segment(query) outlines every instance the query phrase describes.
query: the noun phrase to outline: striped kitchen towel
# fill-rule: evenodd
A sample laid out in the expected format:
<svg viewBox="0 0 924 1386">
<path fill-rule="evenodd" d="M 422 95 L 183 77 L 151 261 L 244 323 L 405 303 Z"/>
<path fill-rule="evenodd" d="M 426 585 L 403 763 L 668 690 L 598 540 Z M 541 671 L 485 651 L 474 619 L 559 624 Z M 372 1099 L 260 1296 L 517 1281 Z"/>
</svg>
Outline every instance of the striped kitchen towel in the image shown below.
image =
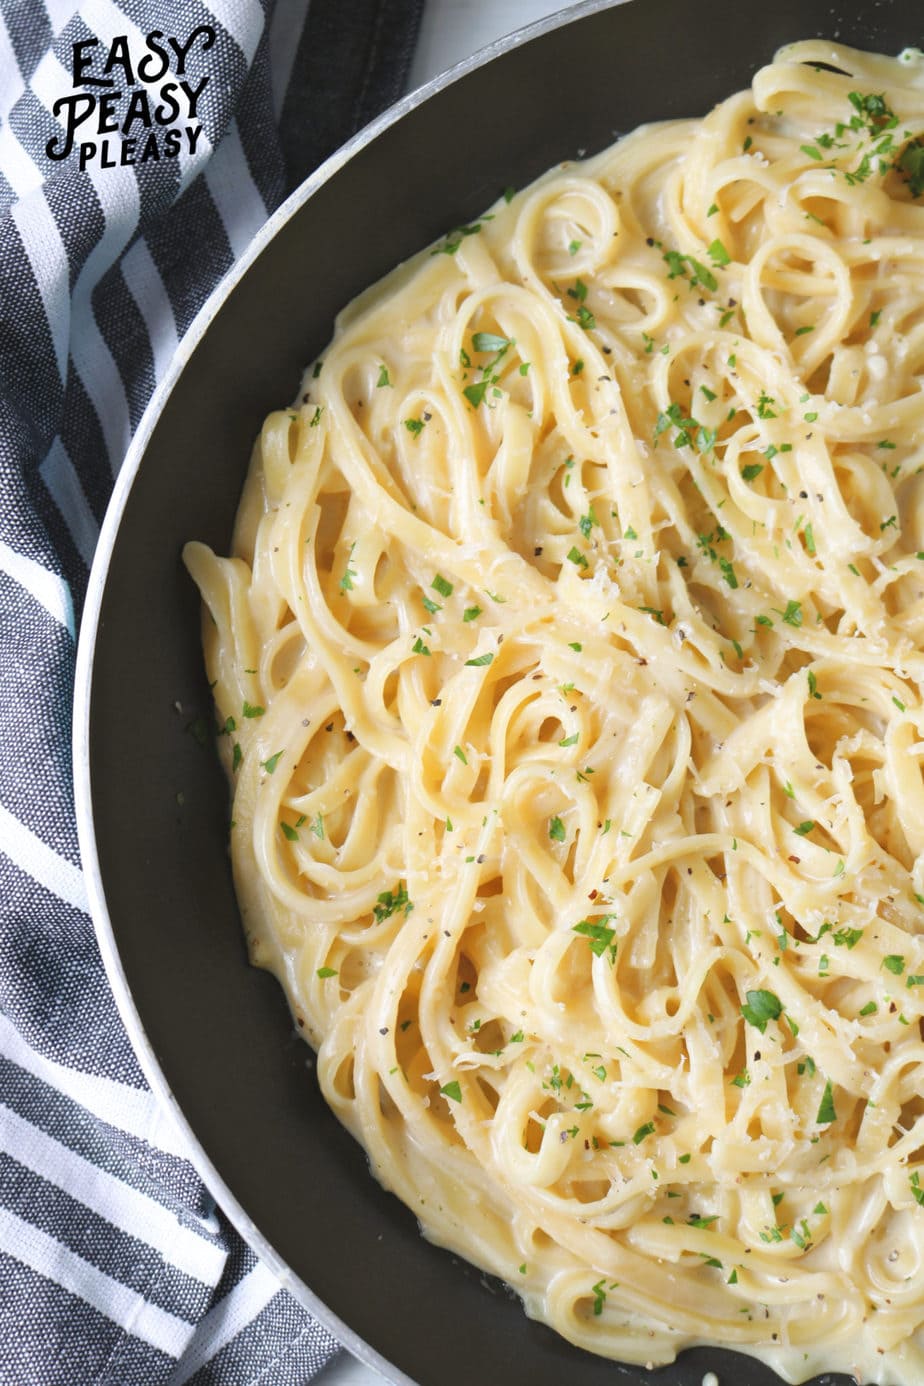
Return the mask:
<svg viewBox="0 0 924 1386">
<path fill-rule="evenodd" d="M 97 534 L 115 475 L 148 400 L 194 314 L 275 206 L 323 157 L 403 90 L 424 0 L 0 0 L 0 1383 L 4 1386 L 178 1386 L 181 1382 L 283 1386 L 309 1380 L 336 1349 L 334 1341 L 286 1294 L 238 1238 L 185 1157 L 182 1141 L 149 1092 L 115 1010 L 88 916 L 75 830 L 70 758 L 70 713 L 76 634 Z"/>
</svg>

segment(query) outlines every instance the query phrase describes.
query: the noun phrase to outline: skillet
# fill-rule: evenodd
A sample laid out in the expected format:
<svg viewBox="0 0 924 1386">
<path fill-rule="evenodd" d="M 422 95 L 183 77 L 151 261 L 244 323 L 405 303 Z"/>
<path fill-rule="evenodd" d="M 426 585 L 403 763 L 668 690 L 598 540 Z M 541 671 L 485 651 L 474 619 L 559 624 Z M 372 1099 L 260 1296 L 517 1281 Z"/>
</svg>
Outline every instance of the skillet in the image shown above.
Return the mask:
<svg viewBox="0 0 924 1386">
<path fill-rule="evenodd" d="M 593 1358 L 528 1319 L 506 1288 L 420 1238 L 414 1216 L 371 1179 L 363 1153 L 329 1113 L 318 1092 L 310 1052 L 296 1035 L 276 980 L 247 966 L 227 855 L 227 792 L 217 759 L 195 733 L 212 715 L 199 647 L 199 603 L 179 558 L 183 542 L 195 536 L 226 552 L 252 442 L 266 413 L 295 397 L 303 366 L 324 349 L 337 311 L 390 268 L 453 227 L 473 220 L 509 185 L 521 186 L 561 159 L 595 152 L 644 121 L 700 114 L 741 86 L 786 41 L 818 35 L 886 52 L 924 45 L 924 24 L 910 0 L 659 0 L 634 0 L 619 6 L 593 0 L 492 47 L 398 104 L 336 154 L 280 208 L 196 320 L 146 414 L 120 473 L 98 547 L 80 637 L 75 704 L 75 780 L 83 862 L 101 946 L 120 1009 L 149 1082 L 185 1128 L 198 1169 L 225 1212 L 301 1303 L 390 1381 L 425 1386 L 642 1386 L 700 1386 L 708 1369 L 735 1386 L 772 1386 L 779 1379 L 764 1366 L 726 1350 L 695 1349 L 655 1374 Z"/>
</svg>

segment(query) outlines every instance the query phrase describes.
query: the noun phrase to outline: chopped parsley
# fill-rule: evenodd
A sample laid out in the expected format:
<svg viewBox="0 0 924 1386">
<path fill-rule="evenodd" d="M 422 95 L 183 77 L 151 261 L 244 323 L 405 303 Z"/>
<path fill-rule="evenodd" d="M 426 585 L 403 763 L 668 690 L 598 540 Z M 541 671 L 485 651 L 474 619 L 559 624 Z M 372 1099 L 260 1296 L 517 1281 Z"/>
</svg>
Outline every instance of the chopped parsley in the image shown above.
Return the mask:
<svg viewBox="0 0 924 1386">
<path fill-rule="evenodd" d="M 390 891 L 380 893 L 377 897 L 377 903 L 373 909 L 374 916 L 377 922 L 383 922 L 402 909 L 406 917 L 414 907 L 409 898 L 405 885 L 401 885 L 394 892 Z"/>
<path fill-rule="evenodd" d="M 487 375 L 482 380 L 471 385 L 464 387 L 463 393 L 473 408 L 477 408 L 483 401 L 488 387 L 492 382 Z"/>
<path fill-rule="evenodd" d="M 449 233 L 440 244 L 431 251 L 431 255 L 443 253 L 450 255 L 455 255 L 463 241 L 467 237 L 478 233 L 481 229 L 481 221 L 466 226 L 462 226 Z"/>
<path fill-rule="evenodd" d="M 596 327 L 596 320 L 594 315 L 586 306 L 587 286 L 579 277 L 573 286 L 567 290 L 567 295 L 577 301 L 578 306 L 574 320 L 585 330 L 589 331 Z"/>
<path fill-rule="evenodd" d="M 674 448 L 693 447 L 703 455 L 713 450 L 717 439 L 717 429 L 708 428 L 692 416 L 686 416 L 679 403 L 671 402 L 665 411 L 658 414 L 653 436 L 656 445 L 661 435 L 673 428 L 675 432 L 673 442 Z"/>
<path fill-rule="evenodd" d="M 353 590 L 353 580 L 357 575 L 357 571 L 351 567 L 352 556 L 356 546 L 354 542 L 351 546 L 344 573 L 339 582 L 339 589 L 343 592 Z"/>
<path fill-rule="evenodd" d="M 591 952 L 596 956 L 603 956 L 609 949 L 611 961 L 616 957 L 615 930 L 609 927 L 607 921 L 615 917 L 607 914 L 600 923 L 589 920 L 583 920 L 573 927 L 573 932 L 587 938 Z"/>
<path fill-rule="evenodd" d="M 738 586 L 738 581 L 731 561 L 725 558 L 720 556 L 718 560 L 720 570 L 729 587 L 736 590 Z"/>
<path fill-rule="evenodd" d="M 901 175 L 908 186 L 913 198 L 920 197 L 924 192 L 924 140 L 918 138 L 909 142 L 901 153 L 897 157 L 894 163 L 894 167 Z"/>
<path fill-rule="evenodd" d="M 820 1125 L 828 1125 L 836 1120 L 836 1113 L 833 1095 L 833 1088 L 832 1081 L 828 1078 L 816 1117 L 816 1123 Z"/>
<path fill-rule="evenodd" d="M 727 558 L 718 554 L 714 545 L 722 542 L 730 538 L 729 534 L 719 525 L 715 531 L 697 536 L 697 546 L 704 555 L 712 562 L 717 564 L 726 583 L 733 589 L 738 588 L 738 580 L 732 562 Z"/>
<path fill-rule="evenodd" d="M 662 255 L 669 269 L 668 279 L 680 277 L 687 280 L 691 289 L 701 286 L 714 293 L 717 289 L 719 284 L 711 270 L 692 256 L 686 255 L 674 250 L 669 250 Z"/>
<path fill-rule="evenodd" d="M 475 351 L 480 353 L 505 352 L 514 344 L 513 340 L 488 332 L 475 332 L 472 338 L 472 344 Z"/>
<path fill-rule="evenodd" d="M 476 353 L 495 353 L 492 360 L 481 366 L 482 378 L 478 381 L 463 388 L 463 395 L 476 410 L 484 400 L 489 387 L 495 397 L 501 393 L 496 387 L 500 377 L 495 369 L 514 345 L 516 341 L 492 333 L 476 332 L 472 338 L 472 346 Z M 471 359 L 463 349 L 461 353 L 462 366 L 471 366 Z"/>
<path fill-rule="evenodd" d="M 817 136 L 813 144 L 802 146 L 803 152 L 817 162 L 824 162 L 826 157 L 830 160 L 826 165 L 832 172 L 841 174 L 850 187 L 863 183 L 875 172 L 885 176 L 891 169 L 897 170 L 910 185 L 912 196 L 917 196 L 924 188 L 917 156 L 914 148 L 918 141 L 912 140 L 900 153 L 896 153 L 895 132 L 899 119 L 889 106 L 883 93 L 861 93 L 853 90 L 847 97 L 853 112 L 847 121 L 838 121 L 833 132 L 825 132 Z M 840 151 L 849 150 L 855 161 L 851 167 L 846 167 Z M 860 142 L 851 144 L 850 135 L 860 135 Z"/>
<path fill-rule="evenodd" d="M 747 1022 L 757 1028 L 761 1033 L 765 1032 L 768 1021 L 778 1019 L 782 1013 L 783 1007 L 775 993 L 767 990 L 751 990 L 746 993 L 746 1004 L 741 1007 L 741 1013 Z"/>
</svg>

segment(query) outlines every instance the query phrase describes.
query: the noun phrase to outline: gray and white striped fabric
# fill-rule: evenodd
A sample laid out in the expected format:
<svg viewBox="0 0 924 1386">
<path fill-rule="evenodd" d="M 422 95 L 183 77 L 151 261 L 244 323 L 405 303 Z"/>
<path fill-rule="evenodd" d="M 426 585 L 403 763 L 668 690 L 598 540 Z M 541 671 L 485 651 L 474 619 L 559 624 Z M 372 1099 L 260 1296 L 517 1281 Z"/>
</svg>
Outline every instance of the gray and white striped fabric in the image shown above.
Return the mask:
<svg viewBox="0 0 924 1386">
<path fill-rule="evenodd" d="M 98 531 L 114 478 L 146 404 L 197 310 L 282 197 L 334 147 L 401 93 L 424 0 L 59 0 L 0 0 L 0 1382 L 5 1386 L 297 1384 L 309 1380 L 337 1348 L 243 1245 L 188 1163 L 181 1140 L 147 1088 L 112 1001 L 88 915 L 75 831 L 70 763 L 70 712 L 76 631 Z"/>
</svg>

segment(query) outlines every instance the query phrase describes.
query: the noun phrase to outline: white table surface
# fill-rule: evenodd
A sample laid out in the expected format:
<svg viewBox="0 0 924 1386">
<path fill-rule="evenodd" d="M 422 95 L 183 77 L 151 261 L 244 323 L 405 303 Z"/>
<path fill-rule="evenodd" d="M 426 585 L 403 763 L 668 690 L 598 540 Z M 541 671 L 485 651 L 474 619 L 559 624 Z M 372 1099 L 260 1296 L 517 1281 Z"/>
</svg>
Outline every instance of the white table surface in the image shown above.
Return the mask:
<svg viewBox="0 0 924 1386">
<path fill-rule="evenodd" d="M 500 37 L 546 16 L 573 7 L 562 0 L 425 0 L 425 10 L 411 75 L 411 87 L 421 85 L 442 71 Z M 345 1352 L 314 1379 L 321 1386 L 382 1386 L 383 1377 Z"/>
</svg>

